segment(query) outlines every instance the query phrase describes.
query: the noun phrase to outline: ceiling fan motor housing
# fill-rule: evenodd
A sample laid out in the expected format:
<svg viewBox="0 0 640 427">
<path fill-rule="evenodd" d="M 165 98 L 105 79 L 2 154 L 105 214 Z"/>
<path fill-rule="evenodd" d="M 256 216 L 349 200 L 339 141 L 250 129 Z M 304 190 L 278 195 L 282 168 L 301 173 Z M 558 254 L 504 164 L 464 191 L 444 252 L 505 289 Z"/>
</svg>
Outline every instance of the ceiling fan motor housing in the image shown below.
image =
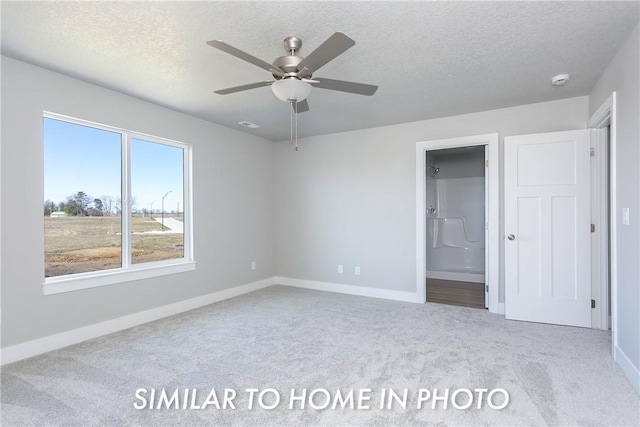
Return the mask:
<svg viewBox="0 0 640 427">
<path fill-rule="evenodd" d="M 304 58 L 299 56 L 289 55 L 277 58 L 273 63 L 274 66 L 281 70 L 285 75 L 283 78 L 274 74 L 274 78 L 278 79 L 290 77 L 302 77 L 298 75 L 298 66 Z M 310 75 L 302 75 L 306 78 L 310 78 Z"/>
</svg>

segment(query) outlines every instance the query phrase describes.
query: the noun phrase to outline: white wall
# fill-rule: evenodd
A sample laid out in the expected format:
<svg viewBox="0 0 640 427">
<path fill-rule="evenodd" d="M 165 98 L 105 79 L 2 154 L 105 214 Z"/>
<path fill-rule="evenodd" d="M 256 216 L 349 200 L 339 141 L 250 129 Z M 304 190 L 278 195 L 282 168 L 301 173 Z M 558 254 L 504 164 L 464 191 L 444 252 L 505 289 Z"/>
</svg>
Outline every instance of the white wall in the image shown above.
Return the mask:
<svg viewBox="0 0 640 427">
<path fill-rule="evenodd" d="M 306 138 L 299 141 L 300 150 L 296 152 L 287 142 L 277 143 L 275 179 L 276 209 L 276 269 L 278 276 L 289 277 L 399 291 L 415 292 L 416 276 L 416 211 L 415 164 L 416 142 L 428 140 L 500 132 L 500 145 L 505 135 L 512 135 L 585 128 L 587 119 L 587 97 L 574 98 L 392 126 Z M 361 266 L 362 275 L 354 276 L 354 265 Z M 336 273 L 338 263 L 346 266 L 343 274 Z M 501 274 L 501 301 L 503 297 L 504 280 Z"/>
<path fill-rule="evenodd" d="M 273 245 L 273 176 L 274 148 L 272 142 L 195 118 L 109 90 L 2 56 L 2 163 L 1 172 L 2 232 L 1 242 L 2 318 L 2 348 L 8 346 L 206 294 L 216 291 L 274 276 Z M 43 163 L 42 114 L 44 110 L 193 144 L 194 222 L 196 271 L 48 296 L 42 295 L 43 269 Z M 250 271 L 251 260 L 258 261 L 258 270 Z"/>
<path fill-rule="evenodd" d="M 640 29 L 638 25 L 618 52 L 593 89 L 589 97 L 589 113 L 593 114 L 614 90 L 617 97 L 617 178 L 616 182 L 618 211 L 612 215 L 612 220 L 617 222 L 618 285 L 617 298 L 618 316 L 617 329 L 619 350 L 623 353 L 621 357 L 627 359 L 633 366 L 626 369 L 636 370 L 634 384 L 640 393 L 640 189 Z M 621 224 L 621 210 L 624 206 L 630 209 L 630 224 L 626 226 Z M 619 363 L 626 362 L 618 358 Z"/>
</svg>

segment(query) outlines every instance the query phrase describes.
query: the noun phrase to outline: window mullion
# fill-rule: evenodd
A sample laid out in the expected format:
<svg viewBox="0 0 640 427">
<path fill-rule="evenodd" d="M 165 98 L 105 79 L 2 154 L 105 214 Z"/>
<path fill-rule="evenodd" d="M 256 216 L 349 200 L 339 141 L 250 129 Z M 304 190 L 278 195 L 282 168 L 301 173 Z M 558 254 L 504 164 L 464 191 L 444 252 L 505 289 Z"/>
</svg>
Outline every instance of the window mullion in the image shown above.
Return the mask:
<svg viewBox="0 0 640 427">
<path fill-rule="evenodd" d="M 191 172 L 192 156 L 192 151 L 190 146 L 183 149 L 183 216 L 184 230 L 183 239 L 184 257 L 190 261 L 193 261 L 192 218 L 192 192 L 191 194 L 192 184 L 191 182 L 192 178 Z"/>
<path fill-rule="evenodd" d="M 131 146 L 129 134 L 123 131 L 122 136 L 122 214 L 121 222 L 122 230 L 122 268 L 126 269 L 131 266 L 131 213 L 132 209 L 131 202 Z"/>
</svg>

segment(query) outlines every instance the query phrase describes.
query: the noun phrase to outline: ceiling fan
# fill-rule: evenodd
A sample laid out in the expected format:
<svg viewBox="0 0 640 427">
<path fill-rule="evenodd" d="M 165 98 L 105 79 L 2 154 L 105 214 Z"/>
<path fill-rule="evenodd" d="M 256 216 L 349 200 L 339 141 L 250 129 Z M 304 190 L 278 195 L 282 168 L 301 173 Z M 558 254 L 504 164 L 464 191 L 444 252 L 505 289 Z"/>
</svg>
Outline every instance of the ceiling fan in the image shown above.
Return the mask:
<svg viewBox="0 0 640 427">
<path fill-rule="evenodd" d="M 271 86 L 273 92 L 280 100 L 291 103 L 295 113 L 309 111 L 307 99 L 313 87 L 370 96 L 376 92 L 378 86 L 319 77 L 313 78 L 312 74 L 354 45 L 355 41 L 342 33 L 336 32 L 305 58 L 296 55 L 302 44 L 302 40 L 294 35 L 284 39 L 284 46 L 289 55 L 276 58 L 271 65 L 264 61 L 219 40 L 208 41 L 207 44 L 270 72 L 275 80 L 264 81 L 215 91 L 216 94 L 224 95 L 267 86 Z"/>
</svg>

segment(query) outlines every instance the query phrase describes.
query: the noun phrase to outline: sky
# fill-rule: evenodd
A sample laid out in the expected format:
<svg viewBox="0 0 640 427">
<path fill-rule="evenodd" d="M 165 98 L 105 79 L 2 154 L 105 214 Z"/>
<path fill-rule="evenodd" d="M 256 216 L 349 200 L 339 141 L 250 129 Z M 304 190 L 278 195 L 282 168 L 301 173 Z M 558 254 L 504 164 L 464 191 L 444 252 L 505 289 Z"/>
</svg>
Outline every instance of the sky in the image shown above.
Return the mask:
<svg viewBox="0 0 640 427">
<path fill-rule="evenodd" d="M 121 138 L 119 133 L 74 124 L 48 118 L 44 118 L 44 176 L 45 200 L 50 200 L 57 204 L 79 191 L 83 191 L 93 199 L 108 196 L 115 198 L 121 196 Z M 164 199 L 164 206 L 166 213 L 176 209 L 178 204 L 181 212 L 183 208 L 183 150 L 179 148 L 137 139 L 131 139 L 132 194 L 136 201 L 134 208 L 138 210 L 149 209 L 160 212 L 162 196 L 170 192 Z"/>
</svg>

